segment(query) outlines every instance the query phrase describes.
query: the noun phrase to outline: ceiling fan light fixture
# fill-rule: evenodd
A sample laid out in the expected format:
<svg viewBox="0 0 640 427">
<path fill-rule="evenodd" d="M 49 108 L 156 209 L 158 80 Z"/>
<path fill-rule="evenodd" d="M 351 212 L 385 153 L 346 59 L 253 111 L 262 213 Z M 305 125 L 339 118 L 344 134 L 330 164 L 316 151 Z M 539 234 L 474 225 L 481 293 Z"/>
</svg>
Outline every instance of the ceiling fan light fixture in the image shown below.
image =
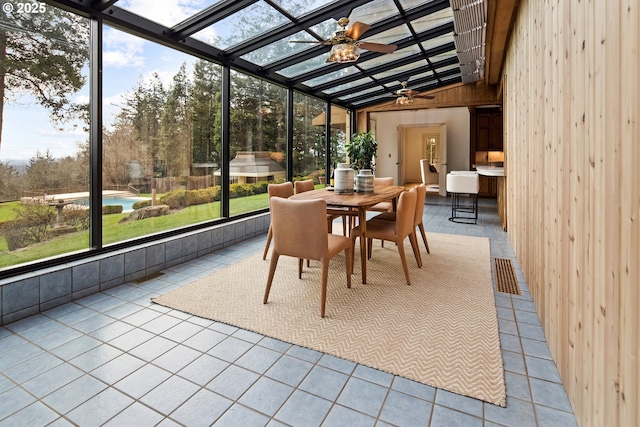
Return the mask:
<svg viewBox="0 0 640 427">
<path fill-rule="evenodd" d="M 413 101 L 414 100 L 410 97 L 405 95 L 400 95 L 396 100 L 396 104 L 399 105 L 408 105 L 412 103 Z"/>
<path fill-rule="evenodd" d="M 345 63 L 354 62 L 358 59 L 360 55 L 360 51 L 359 47 L 355 44 L 345 43 L 340 43 L 332 46 L 329 57 L 326 62 L 332 62 Z"/>
</svg>

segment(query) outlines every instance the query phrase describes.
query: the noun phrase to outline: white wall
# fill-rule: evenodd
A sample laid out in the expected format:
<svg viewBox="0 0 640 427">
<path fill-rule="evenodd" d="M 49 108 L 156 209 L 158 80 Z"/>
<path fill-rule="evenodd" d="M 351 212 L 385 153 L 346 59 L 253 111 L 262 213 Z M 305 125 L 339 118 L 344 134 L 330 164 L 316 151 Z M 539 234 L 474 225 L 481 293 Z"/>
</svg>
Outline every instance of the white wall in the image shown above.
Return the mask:
<svg viewBox="0 0 640 427">
<path fill-rule="evenodd" d="M 469 156 L 470 148 L 470 116 L 467 107 L 462 108 L 430 109 L 411 111 L 372 113 L 370 118 L 376 121 L 376 138 L 379 143 L 377 153 L 375 172 L 377 176 L 393 176 L 396 183 L 398 182 L 398 125 L 431 125 L 446 124 L 447 132 L 447 148 L 448 170 L 468 170 L 470 162 Z M 412 160 L 406 158 L 404 162 Z M 416 163 L 421 159 L 415 159 Z"/>
</svg>

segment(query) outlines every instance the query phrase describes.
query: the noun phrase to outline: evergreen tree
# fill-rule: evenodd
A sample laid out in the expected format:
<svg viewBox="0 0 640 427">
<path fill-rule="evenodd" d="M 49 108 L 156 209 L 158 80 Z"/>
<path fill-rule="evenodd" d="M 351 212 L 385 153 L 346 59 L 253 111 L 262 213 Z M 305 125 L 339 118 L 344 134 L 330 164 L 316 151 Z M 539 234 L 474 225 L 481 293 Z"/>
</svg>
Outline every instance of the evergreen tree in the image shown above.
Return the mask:
<svg viewBox="0 0 640 427">
<path fill-rule="evenodd" d="M 220 120 L 221 114 L 220 96 L 221 88 L 221 67 L 205 60 L 198 60 L 195 64 L 193 74 L 193 86 L 191 100 L 192 126 L 193 126 L 192 159 L 194 163 L 219 163 L 221 152 Z"/>
<path fill-rule="evenodd" d="M 30 94 L 43 106 L 51 111 L 51 120 L 60 125 L 80 116 L 88 123 L 88 112 L 87 105 L 80 105 L 72 102 L 71 97 L 85 85 L 86 77 L 81 73 L 89 58 L 89 21 L 85 18 L 66 12 L 44 3 L 33 3 L 38 9 L 38 13 L 21 13 L 4 11 L 0 16 L 0 147 L 2 140 L 3 115 L 5 102 L 19 99 L 23 94 Z"/>
</svg>

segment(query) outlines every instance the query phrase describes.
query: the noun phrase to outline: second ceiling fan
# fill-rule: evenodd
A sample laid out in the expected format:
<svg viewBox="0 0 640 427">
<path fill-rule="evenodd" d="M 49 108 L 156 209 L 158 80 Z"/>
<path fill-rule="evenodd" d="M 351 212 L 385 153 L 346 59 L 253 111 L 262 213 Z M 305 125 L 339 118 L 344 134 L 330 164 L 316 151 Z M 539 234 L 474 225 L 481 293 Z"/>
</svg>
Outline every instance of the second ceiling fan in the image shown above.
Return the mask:
<svg viewBox="0 0 640 427">
<path fill-rule="evenodd" d="M 318 41 L 298 40 L 290 40 L 291 43 L 311 43 L 332 46 L 331 52 L 327 62 L 337 62 L 341 63 L 350 62 L 355 62 L 358 58 L 360 54 L 360 49 L 383 53 L 392 53 L 397 49 L 397 45 L 359 41 L 359 39 L 371 26 L 360 22 L 354 22 L 352 26 L 347 29 L 350 20 L 347 18 L 340 18 L 337 23 L 341 28 L 336 31 L 332 37 L 327 40 Z"/>
</svg>

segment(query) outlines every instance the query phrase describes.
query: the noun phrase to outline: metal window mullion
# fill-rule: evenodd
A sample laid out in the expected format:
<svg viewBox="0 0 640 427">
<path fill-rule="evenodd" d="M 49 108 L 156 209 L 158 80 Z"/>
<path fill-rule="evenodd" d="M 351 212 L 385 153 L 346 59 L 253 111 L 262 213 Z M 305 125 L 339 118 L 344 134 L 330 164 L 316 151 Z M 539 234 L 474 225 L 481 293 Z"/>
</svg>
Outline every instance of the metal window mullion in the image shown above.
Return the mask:
<svg viewBox="0 0 640 427">
<path fill-rule="evenodd" d="M 90 248 L 101 249 L 103 244 L 102 239 L 102 150 L 103 143 L 102 134 L 102 97 L 103 93 L 102 66 L 102 20 L 92 16 L 90 20 L 90 103 L 89 109 L 90 121 L 90 201 L 90 227 L 89 244 Z"/>
<path fill-rule="evenodd" d="M 221 113 L 222 119 L 221 127 L 222 131 L 221 162 L 221 217 L 226 218 L 230 217 L 229 189 L 230 181 L 230 169 L 229 165 L 230 159 L 230 114 L 230 110 L 231 106 L 230 101 L 230 87 L 231 71 L 229 66 L 225 65 L 222 68 Z"/>
<path fill-rule="evenodd" d="M 287 102 L 286 109 L 287 113 L 286 118 L 286 127 L 287 137 L 286 135 L 287 145 L 286 151 L 287 159 L 286 165 L 287 173 L 287 179 L 292 182 L 293 178 L 293 150 L 294 112 L 294 90 L 291 88 L 287 88 Z"/>
</svg>

